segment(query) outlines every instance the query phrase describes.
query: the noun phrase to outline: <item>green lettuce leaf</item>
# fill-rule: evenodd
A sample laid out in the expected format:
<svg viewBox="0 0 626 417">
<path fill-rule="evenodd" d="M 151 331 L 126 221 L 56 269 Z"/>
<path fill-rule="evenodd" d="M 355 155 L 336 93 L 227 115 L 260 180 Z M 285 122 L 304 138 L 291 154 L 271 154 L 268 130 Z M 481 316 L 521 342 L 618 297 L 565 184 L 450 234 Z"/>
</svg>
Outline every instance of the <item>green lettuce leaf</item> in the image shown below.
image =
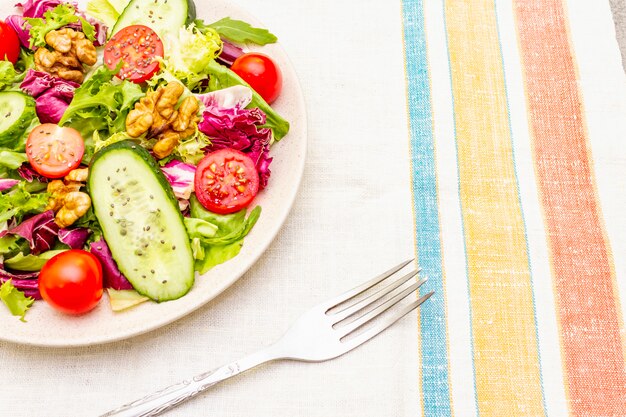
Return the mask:
<svg viewBox="0 0 626 417">
<path fill-rule="evenodd" d="M 118 11 L 115 6 L 111 1 L 107 0 L 92 0 L 88 2 L 86 10 L 88 14 L 101 21 L 109 28 L 109 32 L 113 28 L 121 13 L 123 9 Z"/>
<path fill-rule="evenodd" d="M 108 292 L 111 309 L 115 312 L 118 312 L 133 307 L 142 303 L 150 299 L 140 294 L 134 290 L 116 290 L 108 287 L 107 292 Z"/>
<path fill-rule="evenodd" d="M 7 168 L 11 170 L 14 170 L 20 167 L 23 163 L 29 161 L 25 153 L 6 150 L 4 149 L 0 149 L 0 167 Z"/>
<path fill-rule="evenodd" d="M 31 25 L 30 33 L 31 37 L 30 42 L 30 48 L 36 47 L 46 47 L 45 35 L 51 31 L 59 29 L 71 23 L 81 22 L 82 28 L 85 35 L 91 41 L 95 41 L 95 28 L 83 18 L 75 14 L 75 8 L 67 4 L 61 4 L 51 10 L 47 10 L 44 14 L 44 18 L 25 18 L 26 22 Z"/>
<path fill-rule="evenodd" d="M 277 141 L 283 138 L 288 132 L 290 127 L 289 123 L 284 119 L 253 89 L 242 79 L 236 74 L 228 68 L 212 60 L 205 70 L 209 76 L 209 90 L 214 91 L 237 85 L 243 85 L 251 88 L 253 92 L 253 97 L 251 102 L 247 108 L 253 108 L 258 107 L 266 114 L 267 118 L 265 126 L 272 129 L 274 139 Z"/>
<path fill-rule="evenodd" d="M 23 79 L 29 69 L 35 69 L 34 52 L 22 48 L 20 52 L 19 58 L 15 66 L 16 70 L 20 71 L 22 73 L 21 78 Z"/>
<path fill-rule="evenodd" d="M 127 114 L 133 107 L 135 102 L 141 98 L 144 94 L 140 86 L 126 80 L 119 82 L 112 82 L 114 76 L 119 69 L 111 70 L 104 66 L 100 66 L 84 84 L 76 90 L 74 98 L 58 124 L 63 125 L 70 125 L 81 133 L 84 138 L 92 138 L 94 131 L 99 131 L 102 136 L 108 137 L 115 133 L 125 131 L 125 122 Z"/>
<path fill-rule="evenodd" d="M 26 297 L 23 292 L 14 287 L 10 279 L 9 279 L 0 286 L 0 298 L 9 309 L 12 315 L 19 316 L 21 321 L 25 322 L 25 315 L 28 309 L 32 306 L 34 299 L 30 297 Z"/>
<path fill-rule="evenodd" d="M 31 194 L 28 190 L 28 183 L 24 181 L 11 189 L 8 193 L 0 194 L 0 223 L 15 217 L 19 223 L 25 214 L 37 214 L 43 212 L 48 202 L 49 195 L 46 193 Z"/>
<path fill-rule="evenodd" d="M 25 255 L 21 252 L 10 258 L 4 260 L 4 264 L 11 269 L 19 271 L 34 272 L 39 271 L 49 259 L 56 255 L 65 251 L 66 250 L 50 250 L 37 255 L 29 254 Z"/>
<path fill-rule="evenodd" d="M 5 256 L 9 256 L 17 250 L 19 250 L 19 246 L 17 242 L 20 238 L 19 236 L 7 234 L 0 239 L 0 255 Z"/>
<path fill-rule="evenodd" d="M 16 71 L 14 65 L 9 61 L 4 60 L 0 62 L 0 91 L 9 88 L 13 87 L 14 84 L 18 83 L 23 80 L 24 76 Z"/>
<path fill-rule="evenodd" d="M 184 219 L 186 228 L 192 240 L 191 244 L 195 260 L 195 269 L 203 274 L 215 266 L 235 257 L 240 251 L 243 244 L 243 240 L 256 223 L 261 213 L 261 206 L 255 207 L 248 216 L 246 210 L 227 215 L 221 215 L 207 211 L 201 205 L 194 195 L 190 200 L 190 217 Z"/>
<path fill-rule="evenodd" d="M 199 29 L 203 31 L 211 28 L 215 30 L 223 37 L 231 41 L 239 43 L 251 42 L 260 45 L 264 45 L 277 42 L 277 37 L 271 33 L 267 29 L 257 28 L 252 26 L 248 23 L 240 20 L 231 19 L 229 16 L 216 22 L 206 25 L 204 21 L 198 19 L 194 22 Z"/>
</svg>

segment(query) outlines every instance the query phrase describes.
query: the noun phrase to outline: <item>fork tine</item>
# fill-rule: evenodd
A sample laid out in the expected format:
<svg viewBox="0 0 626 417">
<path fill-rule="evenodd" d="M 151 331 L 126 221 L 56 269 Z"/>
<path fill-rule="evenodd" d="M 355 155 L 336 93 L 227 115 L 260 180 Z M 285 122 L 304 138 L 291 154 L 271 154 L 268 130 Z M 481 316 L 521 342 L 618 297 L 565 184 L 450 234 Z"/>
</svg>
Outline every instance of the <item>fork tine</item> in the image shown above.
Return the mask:
<svg viewBox="0 0 626 417">
<path fill-rule="evenodd" d="M 327 305 L 327 311 L 348 300 L 364 292 L 392 275 L 403 268 L 410 263 L 414 261 L 414 258 L 403 262 L 378 276 L 344 293 L 333 298 L 323 305 Z"/>
<path fill-rule="evenodd" d="M 336 313 L 332 313 L 332 316 L 335 320 L 335 324 L 342 322 L 354 315 L 361 312 L 374 305 L 378 301 L 398 288 L 416 276 L 419 272 L 418 270 L 414 270 L 398 279 L 392 283 L 372 294 L 366 298 L 347 308 Z M 427 278 L 425 278 L 419 281 L 419 286 L 426 282 Z M 345 325 L 350 323 L 341 323 Z M 358 317 L 353 318 L 358 320 Z"/>
<path fill-rule="evenodd" d="M 345 337 L 385 312 L 394 306 L 416 290 L 426 281 L 422 279 L 397 294 L 372 310 L 364 314 L 355 320 L 345 326 L 338 328 L 342 336 L 340 337 Z"/>
<path fill-rule="evenodd" d="M 387 319 L 383 322 L 355 337 L 345 342 L 343 342 L 343 338 L 347 337 L 350 333 L 342 336 L 342 341 L 346 346 L 347 351 L 351 350 L 366 342 L 393 325 L 396 322 L 418 307 L 432 296 L 436 292 L 431 291 L 405 307 L 393 316 Z M 358 328 L 352 331 L 359 329 Z"/>
</svg>

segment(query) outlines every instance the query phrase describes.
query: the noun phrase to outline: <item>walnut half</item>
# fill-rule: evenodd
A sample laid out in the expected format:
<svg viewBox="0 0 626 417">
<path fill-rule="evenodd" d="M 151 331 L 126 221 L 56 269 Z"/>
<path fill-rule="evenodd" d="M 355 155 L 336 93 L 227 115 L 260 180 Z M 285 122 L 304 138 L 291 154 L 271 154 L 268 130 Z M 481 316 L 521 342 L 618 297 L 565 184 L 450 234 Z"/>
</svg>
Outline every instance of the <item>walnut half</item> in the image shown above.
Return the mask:
<svg viewBox="0 0 626 417">
<path fill-rule="evenodd" d="M 55 222 L 59 227 L 64 228 L 70 226 L 86 213 L 91 205 L 91 200 L 88 194 L 80 191 L 84 181 L 86 181 L 88 176 L 88 168 L 83 168 L 70 171 L 63 180 L 54 180 L 48 183 L 47 190 L 50 196 L 46 210 L 52 210 L 56 213 L 55 218 Z"/>
<path fill-rule="evenodd" d="M 97 60 L 97 52 L 95 47 L 92 42 L 85 38 L 84 33 L 76 31 L 70 28 L 63 28 L 63 29 L 52 31 L 46 34 L 45 39 L 47 45 L 51 47 L 52 51 L 44 47 L 38 48 L 34 55 L 36 69 L 64 79 L 70 81 L 81 83 L 84 77 L 84 65 L 90 66 L 95 64 Z"/>
<path fill-rule="evenodd" d="M 166 86 L 158 88 L 155 92 L 150 92 L 137 103 L 134 108 L 128 115 L 126 121 L 126 127 L 128 135 L 135 138 L 147 132 L 149 138 L 157 137 L 157 142 L 152 150 L 158 159 L 163 159 L 171 154 L 180 141 L 193 135 L 196 131 L 199 120 L 198 113 L 200 106 L 196 96 L 190 96 L 184 99 L 180 106 L 176 110 L 176 105 L 185 88 L 178 82 L 170 82 Z"/>
</svg>

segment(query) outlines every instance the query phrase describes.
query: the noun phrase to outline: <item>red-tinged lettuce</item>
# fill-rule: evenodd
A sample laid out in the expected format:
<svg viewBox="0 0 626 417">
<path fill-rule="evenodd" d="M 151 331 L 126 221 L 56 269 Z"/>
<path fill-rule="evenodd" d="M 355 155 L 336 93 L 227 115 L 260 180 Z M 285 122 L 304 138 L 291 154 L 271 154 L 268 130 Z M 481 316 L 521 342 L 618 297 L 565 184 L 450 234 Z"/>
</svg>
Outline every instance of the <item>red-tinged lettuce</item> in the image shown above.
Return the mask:
<svg viewBox="0 0 626 417">
<path fill-rule="evenodd" d="M 4 264 L 0 261 L 0 283 L 4 286 L 6 282 L 10 282 L 14 288 L 24 293 L 27 297 L 31 297 L 35 299 L 41 299 L 41 296 L 39 292 L 38 281 L 37 279 L 40 272 L 13 272 L 5 270 Z"/>
<path fill-rule="evenodd" d="M 104 288 L 112 288 L 116 290 L 127 290 L 134 289 L 130 283 L 118 268 L 116 263 L 104 238 L 102 238 L 98 241 L 90 243 L 90 252 L 99 259 L 102 265 L 104 282 Z"/>
<path fill-rule="evenodd" d="M 77 83 L 54 77 L 47 73 L 39 71 L 29 70 L 24 80 L 21 84 L 21 89 L 30 95 L 35 98 L 37 115 L 42 123 L 58 123 L 69 106 L 74 96 L 75 91 L 80 85 Z"/>
<path fill-rule="evenodd" d="M 19 176 L 28 182 L 39 181 L 37 182 L 46 183 L 50 181 L 49 179 L 39 174 L 34 170 L 30 164 L 24 163 L 18 169 L 17 167 L 17 172 Z"/>
<path fill-rule="evenodd" d="M 4 191 L 9 189 L 13 187 L 18 184 L 19 184 L 20 180 L 10 179 L 6 179 L 2 178 L 1 180 L 0 178 L 0 191 Z"/>
<path fill-rule="evenodd" d="M 253 92 L 251 88 L 242 85 L 238 85 L 203 94 L 196 94 L 196 98 L 207 108 L 215 107 L 227 109 L 244 108 L 250 104 L 253 98 Z"/>
<path fill-rule="evenodd" d="M 272 133 L 269 128 L 262 127 L 266 121 L 266 114 L 259 108 L 246 109 L 253 99 L 253 93 L 251 89 L 245 86 L 239 85 L 195 96 L 205 105 L 202 121 L 198 126 L 201 132 L 207 135 L 211 140 L 210 151 L 226 148 L 236 149 L 245 153 L 255 162 L 259 176 L 261 189 L 266 188 L 270 175 L 269 167 L 272 160 L 269 156 Z"/>
<path fill-rule="evenodd" d="M 68 246 L 72 249 L 82 249 L 86 242 L 91 232 L 88 228 L 77 227 L 79 228 L 67 229 L 66 228 L 58 230 L 58 237 L 60 242 Z"/>
<path fill-rule="evenodd" d="M 232 66 L 235 60 L 245 53 L 240 47 L 239 47 L 227 41 L 222 38 L 222 50 L 220 54 L 216 59 L 219 62 L 228 67 Z"/>
<path fill-rule="evenodd" d="M 59 232 L 59 228 L 54 221 L 54 213 L 51 209 L 46 212 L 33 216 L 7 231 L 10 234 L 21 236 L 29 242 L 29 246 L 33 254 L 38 254 L 50 250 L 53 246 Z"/>
<path fill-rule="evenodd" d="M 174 193 L 178 200 L 181 211 L 186 209 L 189 205 L 189 199 L 194 189 L 194 180 L 196 169 L 195 165 L 186 164 L 176 160 L 172 160 L 165 165 L 161 169 L 166 178 L 172 187 Z"/>
<path fill-rule="evenodd" d="M 2 262 L 0 262 L 0 280 L 5 281 L 11 279 L 13 280 L 16 286 L 26 289 L 26 288 L 35 289 L 37 288 L 37 283 L 35 279 L 38 277 L 39 271 L 25 272 L 8 271 Z"/>
</svg>

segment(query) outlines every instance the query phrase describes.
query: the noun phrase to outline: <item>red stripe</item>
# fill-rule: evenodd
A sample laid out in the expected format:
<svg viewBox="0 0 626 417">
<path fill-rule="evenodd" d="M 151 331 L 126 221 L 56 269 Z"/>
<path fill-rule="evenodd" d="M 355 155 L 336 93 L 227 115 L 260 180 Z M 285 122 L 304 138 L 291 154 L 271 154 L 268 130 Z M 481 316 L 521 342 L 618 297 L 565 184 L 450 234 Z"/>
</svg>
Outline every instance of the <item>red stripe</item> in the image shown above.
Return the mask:
<svg viewBox="0 0 626 417">
<path fill-rule="evenodd" d="M 571 413 L 575 416 L 626 416 L 626 373 L 620 328 L 621 320 L 610 247 L 605 234 L 595 187 L 592 159 L 589 149 L 573 53 L 569 40 L 567 22 L 562 2 L 558 0 L 515 0 L 516 20 L 525 77 L 526 91 L 534 150 L 535 163 L 551 254 L 564 362 L 565 377 Z"/>
</svg>

